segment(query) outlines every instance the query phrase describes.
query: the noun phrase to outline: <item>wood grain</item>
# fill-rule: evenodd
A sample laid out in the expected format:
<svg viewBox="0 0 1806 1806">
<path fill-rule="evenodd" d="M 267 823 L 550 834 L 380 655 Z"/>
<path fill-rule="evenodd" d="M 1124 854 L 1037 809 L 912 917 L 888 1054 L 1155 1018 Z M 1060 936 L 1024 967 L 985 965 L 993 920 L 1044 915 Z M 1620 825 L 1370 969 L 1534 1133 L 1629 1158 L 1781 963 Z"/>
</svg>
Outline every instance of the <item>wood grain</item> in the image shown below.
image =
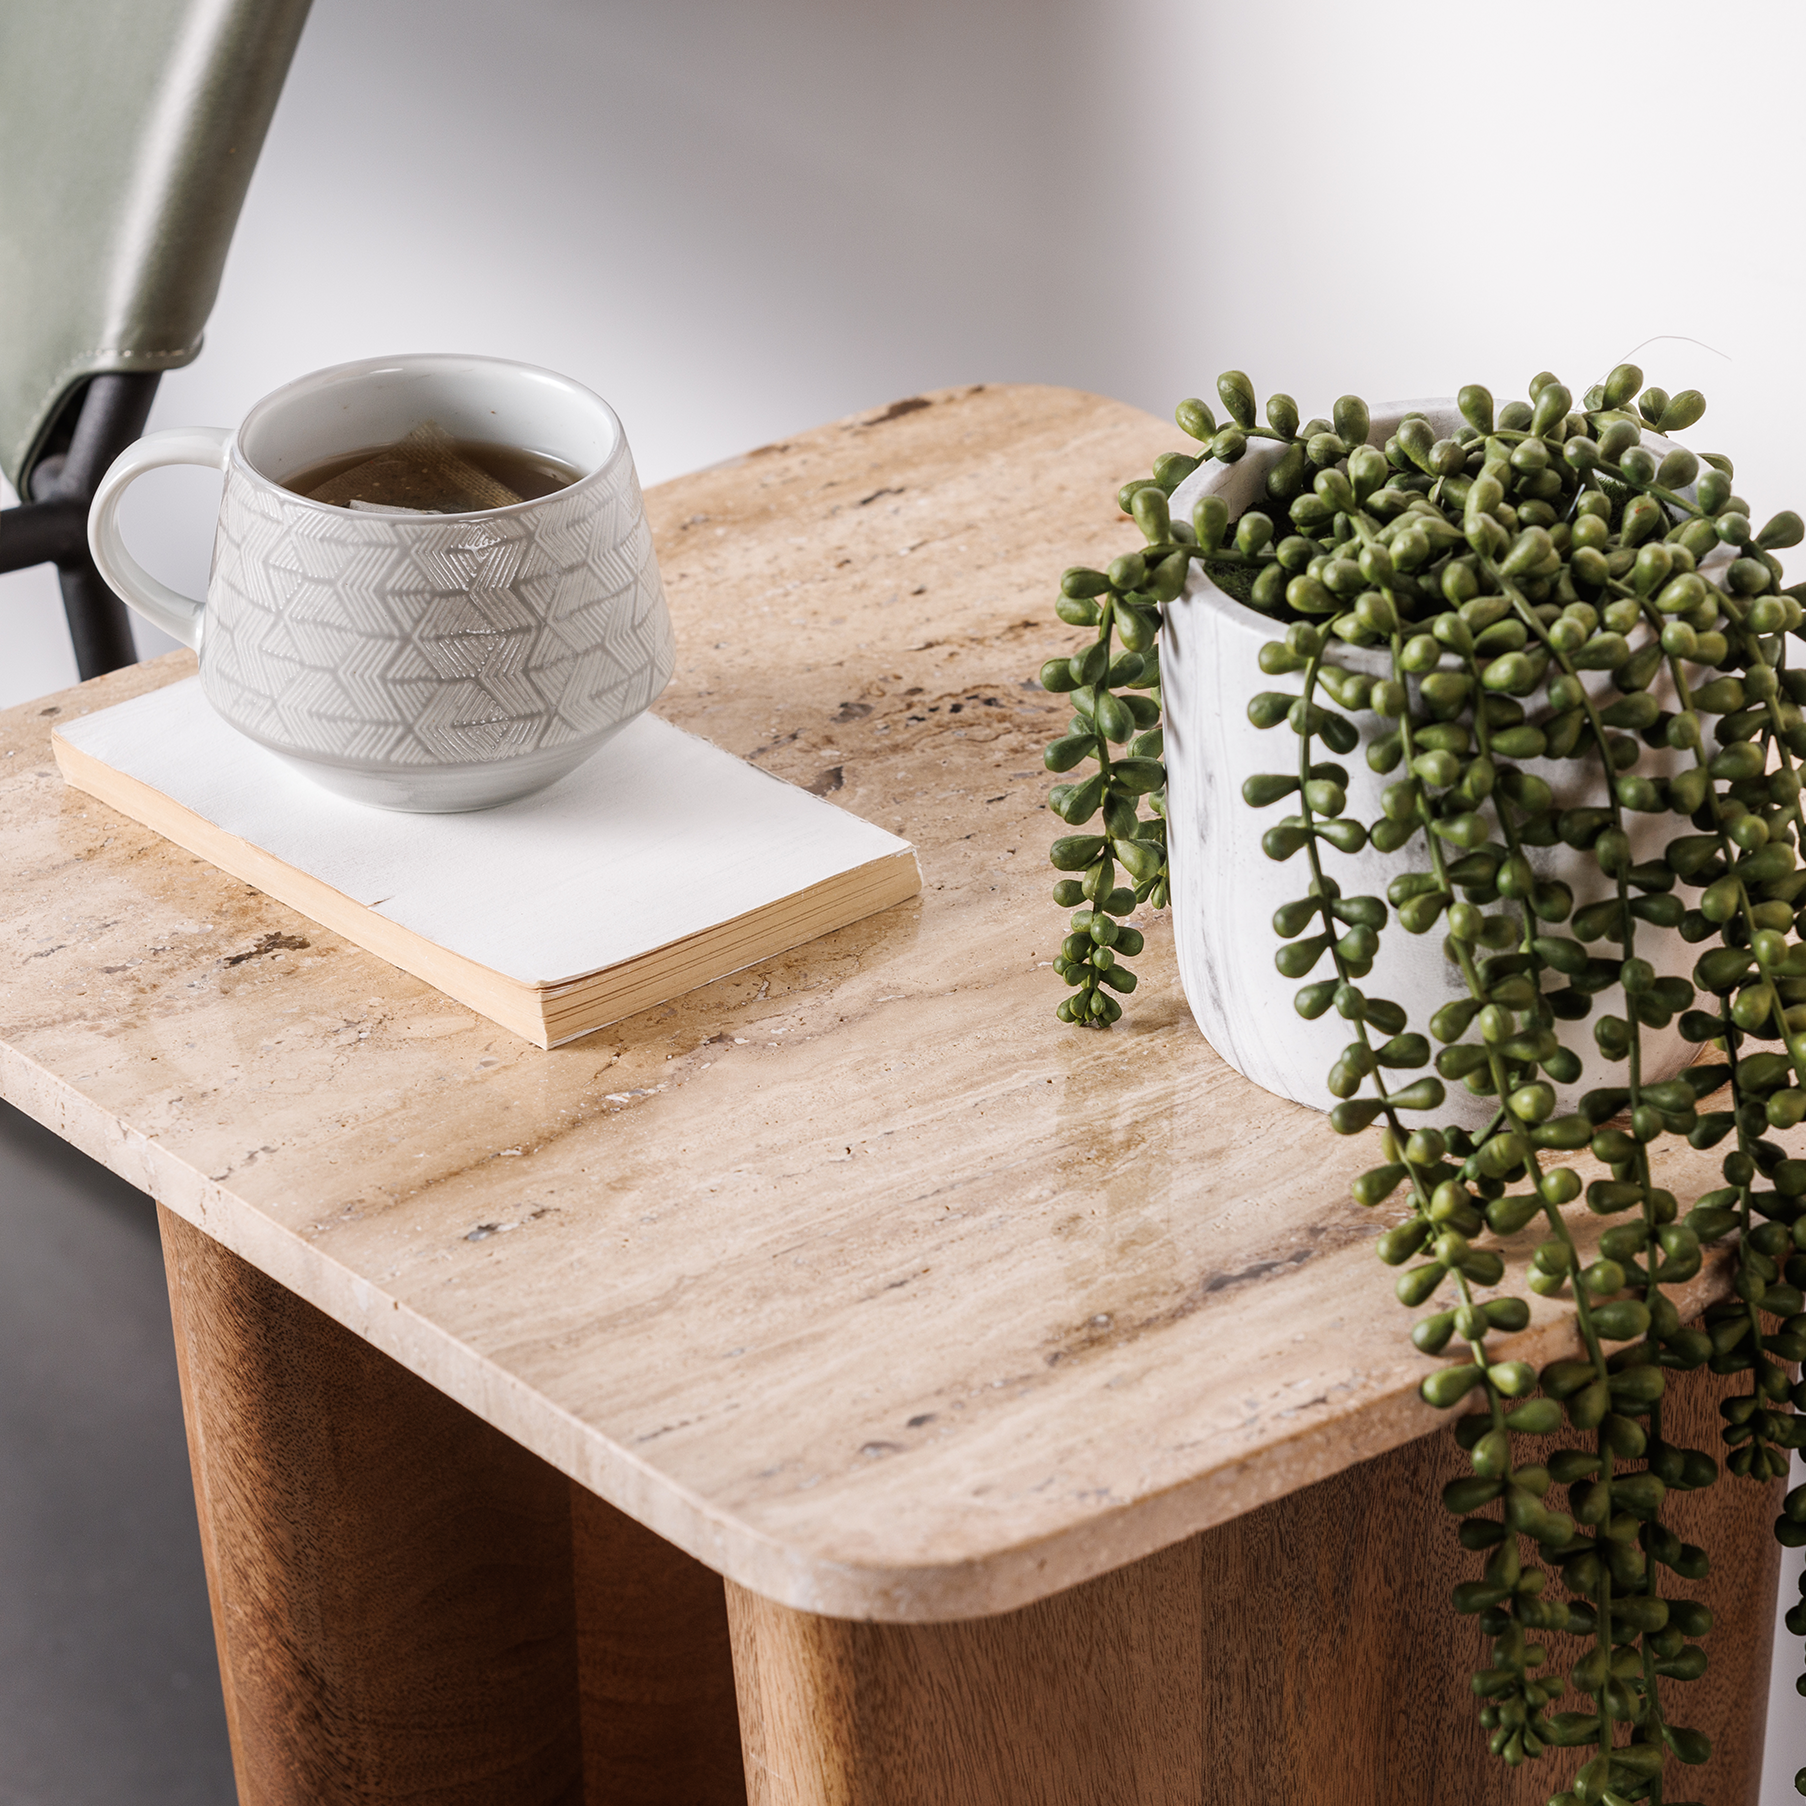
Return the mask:
<svg viewBox="0 0 1806 1806">
<path fill-rule="evenodd" d="M 1167 923 L 1151 920 L 1133 1010 L 1107 1035 L 1058 1025 L 1042 745 L 1066 717 L 1027 675 L 1072 640 L 1051 609 L 1063 565 L 1106 562 L 1135 537 L 1112 498 L 1177 432 L 1124 405 L 1057 389 L 989 388 L 911 398 L 659 488 L 647 498 L 680 646 L 665 717 L 914 841 L 923 862 L 923 897 L 548 1055 L 62 785 L 48 751 L 51 724 L 191 671 L 187 653 L 0 715 L 0 1093 L 577 1482 L 738 1584 L 808 1611 L 912 1623 L 1007 1611 L 1107 1572 L 1421 1435 L 1436 1419 L 1414 1392 L 1424 1368 L 1371 1247 L 1387 1216 L 1349 1203 L 1348 1178 L 1377 1159 L 1371 1137 L 1330 1138 L 1312 1112 L 1253 1090 L 1209 1050 L 1179 998 Z M 1545 1301 L 1513 1354 L 1543 1360 L 1574 1346 L 1569 1305 Z M 1665 1153 L 1661 1179 L 1690 1202 L 1713 1162 Z M 1693 1296 L 1724 1283 L 1714 1261 Z"/>
<path fill-rule="evenodd" d="M 1436 1435 L 1383 1455 L 1129 1567 L 1017 1612 L 958 1625 L 884 1626 L 810 1617 L 728 1586 L 751 1806 L 1240 1806 L 1280 1798 L 1301 1806 L 1542 1806 L 1584 1759 L 1558 1750 L 1513 1772 L 1487 1755 L 1468 1676 L 1491 1661 L 1476 1620 L 1451 1613 L 1449 1589 L 1479 1574 L 1483 1559 L 1462 1550 L 1437 1494 L 1466 1464 L 1450 1438 Z M 1676 1503 L 1676 1530 L 1723 1555 L 1707 1582 L 1664 1584 L 1671 1596 L 1703 1598 L 1723 1627 L 1708 1639 L 1712 1668 L 1699 1683 L 1662 1682 L 1665 1711 L 1713 1739 L 1710 1797 L 1721 1806 L 1755 1806 L 1759 1787 L 1777 1547 L 1767 1533 L 1781 1489 L 1728 1480 Z M 1697 1447 L 1718 1448 L 1716 1400 L 1737 1384 L 1697 1374 L 1676 1385 L 1667 1432 Z M 1546 1638 L 1555 1673 L 1569 1670 L 1585 1646 L 1567 1636 Z M 1698 1773 L 1670 1763 L 1670 1795 L 1701 1792 Z"/>
<path fill-rule="evenodd" d="M 586 1806 L 745 1806 L 746 1800 L 726 1606 L 722 1579 L 604 1502 L 574 1486 L 571 1491 L 578 1663 L 582 1713 Z"/>
<path fill-rule="evenodd" d="M 1515 1772 L 1487 1757 L 1467 1678 L 1491 1660 L 1474 1618 L 1456 1619 L 1448 1601 L 1454 1584 L 1479 1577 L 1483 1558 L 1462 1551 L 1438 1496 L 1445 1482 L 1471 1470 L 1450 1437 L 1432 1436 L 1304 1490 L 1201 1537 L 1204 1593 L 1211 1599 L 1232 1681 L 1212 1687 L 1207 1708 L 1211 1746 L 1255 1764 L 1274 1793 L 1302 1802 L 1388 1801 L 1399 1806 L 1440 1806 L 1454 1798 L 1475 1806 L 1540 1806 L 1579 1764 L 1558 1751 Z M 1712 1669 L 1700 1683 L 1662 1682 L 1665 1710 L 1713 1738 L 1712 1800 L 1753 1806 L 1759 1785 L 1777 1549 L 1769 1532 L 1780 1490 L 1726 1478 L 1704 1493 L 1678 1498 L 1670 1518 L 1677 1532 L 1712 1549 L 1720 1565 L 1705 1583 L 1687 1583 L 1663 1572 L 1667 1594 L 1706 1600 L 1723 1628 L 1707 1641 Z M 1668 1434 L 1687 1445 L 1719 1453 L 1717 1400 L 1739 1384 L 1702 1373 L 1676 1379 L 1666 1409 Z M 1552 1673 L 1565 1674 L 1587 1647 L 1576 1638 L 1545 1636 Z M 1676 1763 L 1670 1767 L 1672 1797 L 1691 1798 L 1698 1775 Z M 1557 1709 L 1582 1710 L 1586 1701 L 1572 1694 Z M 1227 1786 L 1206 1801 L 1237 1799 Z M 1548 1438 L 1544 1451 L 1576 1439 Z"/>
<path fill-rule="evenodd" d="M 373 1806 L 384 1801 L 419 1806 L 577 1806 L 582 1799 L 568 1484 L 561 1476 L 165 1209 L 160 1213 L 192 1463 L 239 1793 L 243 1806 Z"/>
<path fill-rule="evenodd" d="M 795 1612 L 729 1584 L 728 1596 L 744 1738 L 749 1806 L 1140 1806 L 1194 1806 L 1206 1768 L 1200 1708 L 1206 1685 L 1206 1615 L 1195 1540 L 1017 1612 L 967 1623 L 906 1626 L 854 1623 Z"/>
<path fill-rule="evenodd" d="M 1704 1582 L 1690 1583 L 1665 1575 L 1663 1590 L 1669 1597 L 1701 1599 L 1714 1612 L 1716 1631 L 1705 1639 L 1711 1666 L 1699 1682 L 1665 1687 L 1664 1697 L 1674 1722 L 1700 1728 L 1714 1741 L 1712 1769 L 1681 1771 L 1688 1781 L 1669 1789 L 1671 1796 L 1705 1795 L 1722 1806 L 1757 1806 L 1761 1777 L 1761 1735 L 1774 1649 L 1773 1614 L 1782 1554 L 1771 1529 L 1787 1489 L 1785 1480 L 1759 1485 L 1724 1474 L 1712 1489 L 1672 1497 L 1663 1519 L 1682 1539 L 1707 1549 L 1715 1568 Z M 1750 1391 L 1747 1374 L 1718 1379 L 1701 1372 L 1672 1387 L 1663 1407 L 1663 1436 L 1679 1445 L 1699 1449 L 1723 1462 L 1721 1399 Z M 1790 1665 L 1798 1647 L 1778 1651 Z M 1699 1784 L 1702 1774 L 1711 1774 L 1710 1787 Z"/>
</svg>

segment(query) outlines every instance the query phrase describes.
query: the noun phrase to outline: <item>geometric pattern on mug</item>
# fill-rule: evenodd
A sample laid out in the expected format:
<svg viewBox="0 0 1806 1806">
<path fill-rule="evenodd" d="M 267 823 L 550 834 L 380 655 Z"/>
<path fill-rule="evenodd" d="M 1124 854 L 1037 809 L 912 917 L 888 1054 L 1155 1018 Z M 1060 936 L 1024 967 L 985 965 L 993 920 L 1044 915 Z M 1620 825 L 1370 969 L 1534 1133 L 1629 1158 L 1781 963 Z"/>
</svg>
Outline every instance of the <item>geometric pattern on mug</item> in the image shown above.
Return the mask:
<svg viewBox="0 0 1806 1806">
<path fill-rule="evenodd" d="M 624 456 L 600 494 L 554 496 L 522 514 L 433 521 L 318 507 L 227 467 L 200 659 L 204 692 L 222 717 L 255 736 L 296 750 L 349 760 L 406 766 L 498 760 L 589 738 L 641 712 L 660 693 L 674 666 L 673 635 L 636 475 Z"/>
</svg>

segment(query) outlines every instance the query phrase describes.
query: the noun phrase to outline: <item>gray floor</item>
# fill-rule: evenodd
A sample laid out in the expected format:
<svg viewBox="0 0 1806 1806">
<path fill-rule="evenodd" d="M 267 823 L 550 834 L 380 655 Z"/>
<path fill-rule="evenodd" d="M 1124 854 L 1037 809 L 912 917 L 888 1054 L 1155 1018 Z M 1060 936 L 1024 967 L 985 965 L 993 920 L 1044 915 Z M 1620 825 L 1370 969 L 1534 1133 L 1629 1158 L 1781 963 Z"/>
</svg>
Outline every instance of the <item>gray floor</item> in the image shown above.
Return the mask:
<svg viewBox="0 0 1806 1806">
<path fill-rule="evenodd" d="M 0 1806 L 229 1806 L 235 1798 L 190 1481 L 154 1209 L 146 1197 L 0 1103 L 0 1553 Z"/>
</svg>

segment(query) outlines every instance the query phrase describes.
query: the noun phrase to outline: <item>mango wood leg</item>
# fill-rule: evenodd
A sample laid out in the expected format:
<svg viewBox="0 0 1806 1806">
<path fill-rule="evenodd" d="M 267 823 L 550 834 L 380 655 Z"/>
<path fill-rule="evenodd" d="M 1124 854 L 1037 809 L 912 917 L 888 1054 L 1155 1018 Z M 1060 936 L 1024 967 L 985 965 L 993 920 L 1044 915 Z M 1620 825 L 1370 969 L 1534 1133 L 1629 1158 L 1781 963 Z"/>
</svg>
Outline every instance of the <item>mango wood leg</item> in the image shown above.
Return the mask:
<svg viewBox="0 0 1806 1806">
<path fill-rule="evenodd" d="M 571 1486 L 578 1654 L 587 1806 L 745 1806 L 746 1797 L 723 1582 L 717 1575 L 586 1490 Z"/>
<path fill-rule="evenodd" d="M 1205 1679 L 1205 1628 L 1195 1543 L 1188 1543 L 1016 1613 L 982 1620 L 922 1626 L 870 1625 L 796 1613 L 729 1584 L 728 1593 L 750 1806 L 1197 1806 L 1204 1763 L 1199 1705 Z"/>
<path fill-rule="evenodd" d="M 783 1608 L 729 1585 L 728 1600 L 751 1806 L 1241 1806 L 1281 1797 L 1300 1806 L 1540 1806 L 1571 1774 L 1577 1758 L 1560 1752 L 1511 1772 L 1486 1755 L 1467 1681 L 1487 1652 L 1474 1620 L 1451 1617 L 1449 1588 L 1478 1573 L 1479 1559 L 1460 1550 L 1438 1492 L 1464 1466 L 1450 1439 L 1440 1433 L 1022 1612 L 960 1624 L 885 1626 L 825 1619 Z M 1672 1764 L 1670 1795 L 1756 1806 L 1778 1552 L 1769 1532 L 1780 1490 L 1729 1480 L 1677 1501 L 1670 1522 L 1720 1558 L 1708 1582 L 1672 1584 L 1672 1594 L 1705 1599 L 1717 1618 L 1707 1679 L 1662 1685 L 1667 1710 L 1714 1740 L 1713 1783 Z M 1717 1452 L 1717 1401 L 1731 1384 L 1698 1374 L 1676 1383 L 1667 1408 L 1670 1439 Z M 1546 1639 L 1564 1673 L 1582 1649 L 1565 1637 Z"/>
<path fill-rule="evenodd" d="M 405 1801 L 410 1806 L 573 1806 L 583 1798 L 572 1583 L 569 1484 L 561 1475 L 177 1217 L 159 1210 L 197 1498 L 241 1806 L 331 1806 Z"/>
</svg>

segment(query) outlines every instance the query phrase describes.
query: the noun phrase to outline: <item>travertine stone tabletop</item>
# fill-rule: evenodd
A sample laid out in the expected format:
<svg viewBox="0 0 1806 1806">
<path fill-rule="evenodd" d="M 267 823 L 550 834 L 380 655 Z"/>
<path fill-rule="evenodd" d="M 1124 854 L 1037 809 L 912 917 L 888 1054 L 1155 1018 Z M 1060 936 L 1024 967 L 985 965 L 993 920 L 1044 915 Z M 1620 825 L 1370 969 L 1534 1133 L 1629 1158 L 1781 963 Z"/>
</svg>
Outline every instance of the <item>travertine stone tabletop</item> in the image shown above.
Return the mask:
<svg viewBox="0 0 1806 1806">
<path fill-rule="evenodd" d="M 1065 713 L 1029 676 L 1072 639 L 1050 606 L 1061 567 L 1109 559 L 1135 540 L 1112 496 L 1179 435 L 1135 409 L 1066 390 L 986 387 L 912 398 L 660 487 L 647 497 L 679 637 L 679 671 L 658 712 L 916 842 L 926 881 L 921 899 L 546 1054 L 61 784 L 47 744 L 51 724 L 188 673 L 183 652 L 0 715 L 0 830 L 5 838 L 0 1093 L 522 1443 L 733 1580 L 792 1606 L 836 1616 L 933 1621 L 1007 1610 L 1147 1553 L 1432 1428 L 1413 1387 L 1423 1368 L 1369 1245 L 1390 1217 L 1351 1205 L 1346 1181 L 1377 1155 L 1230 1073 L 1197 1034 L 1177 986 L 1166 925 L 1154 920 L 1132 1009 L 1108 1035 L 1060 1027 L 1052 961 L 1066 918 L 1051 904 L 1041 747 Z M 1567 1307 L 1544 1303 L 1517 1351 L 1540 1359 L 1570 1343 Z M 1669 1173 L 1677 1189 L 1706 1184 L 1704 1159 Z"/>
</svg>

